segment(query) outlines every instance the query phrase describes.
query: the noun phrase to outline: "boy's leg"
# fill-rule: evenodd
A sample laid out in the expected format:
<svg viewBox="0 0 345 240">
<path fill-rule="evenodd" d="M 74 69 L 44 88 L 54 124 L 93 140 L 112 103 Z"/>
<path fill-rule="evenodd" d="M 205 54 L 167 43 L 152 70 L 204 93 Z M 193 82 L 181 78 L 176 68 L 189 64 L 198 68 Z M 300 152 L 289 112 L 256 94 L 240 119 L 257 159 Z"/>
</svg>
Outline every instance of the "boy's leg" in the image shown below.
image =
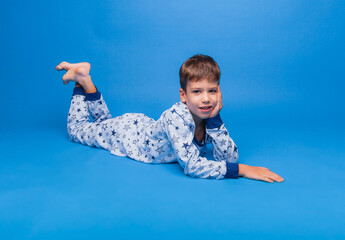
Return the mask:
<svg viewBox="0 0 345 240">
<path fill-rule="evenodd" d="M 91 115 L 95 123 L 98 123 L 111 118 L 112 117 L 103 98 L 103 97 L 99 91 L 97 89 L 97 92 L 93 93 L 85 93 L 86 98 L 85 99 L 88 105 L 88 108 Z"/>
<path fill-rule="evenodd" d="M 85 98 L 88 104 L 90 112 L 95 122 L 99 122 L 111 118 L 111 116 L 102 96 L 97 90 L 93 83 L 89 74 L 91 66 L 89 63 L 85 62 L 75 64 L 71 64 L 67 62 L 61 62 L 56 68 L 58 71 L 63 70 L 67 71 L 63 77 L 64 85 L 72 81 L 76 82 L 76 87 L 80 86 L 84 90 L 86 98 Z"/>
<path fill-rule="evenodd" d="M 106 125 L 106 122 L 102 123 L 101 122 L 112 117 L 101 95 L 97 90 L 93 83 L 89 74 L 90 68 L 90 64 L 84 63 L 71 64 L 66 62 L 62 62 L 55 68 L 58 70 L 66 70 L 67 72 L 63 77 L 64 83 L 66 84 L 70 81 L 76 82 L 76 86 L 81 86 L 75 88 L 72 96 L 71 105 L 68 116 L 68 121 L 67 126 L 69 135 L 71 140 L 84 144 L 99 147 L 108 148 L 110 140 L 105 139 L 106 136 L 104 127 L 98 125 Z M 91 114 L 94 119 L 94 123 L 90 123 L 89 114 L 89 109 L 92 114 Z"/>
<path fill-rule="evenodd" d="M 92 135 L 96 132 L 96 128 L 95 124 L 90 123 L 88 108 L 86 101 L 85 93 L 81 87 L 76 87 L 74 89 L 70 107 L 67 120 L 67 129 L 70 139 L 70 140 L 84 144 L 89 145 L 94 145 L 94 138 Z"/>
<path fill-rule="evenodd" d="M 97 91 L 96 93 L 90 94 L 85 93 L 81 87 L 76 87 L 73 92 L 70 108 L 67 121 L 67 128 L 70 139 L 75 142 L 79 142 L 86 145 L 90 146 L 94 146 L 104 148 L 110 150 L 115 138 L 114 134 L 113 121 L 106 105 L 103 99 L 101 94 Z M 95 116 L 96 121 L 90 123 L 89 113 L 90 107 L 94 108 L 93 113 Z M 100 99 L 92 99 L 99 93 Z"/>
</svg>

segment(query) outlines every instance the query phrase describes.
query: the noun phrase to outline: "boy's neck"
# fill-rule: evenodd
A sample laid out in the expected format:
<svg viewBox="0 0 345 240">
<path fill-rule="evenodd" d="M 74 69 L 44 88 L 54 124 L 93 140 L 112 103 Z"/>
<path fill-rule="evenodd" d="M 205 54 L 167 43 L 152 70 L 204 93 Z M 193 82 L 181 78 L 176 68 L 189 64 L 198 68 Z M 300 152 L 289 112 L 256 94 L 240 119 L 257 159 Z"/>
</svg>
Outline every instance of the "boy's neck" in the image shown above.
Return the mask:
<svg viewBox="0 0 345 240">
<path fill-rule="evenodd" d="M 195 125 L 195 135 L 196 139 L 200 142 L 202 142 L 203 139 L 205 134 L 205 120 L 203 119 L 197 118 L 193 116 L 193 118 Z"/>
</svg>

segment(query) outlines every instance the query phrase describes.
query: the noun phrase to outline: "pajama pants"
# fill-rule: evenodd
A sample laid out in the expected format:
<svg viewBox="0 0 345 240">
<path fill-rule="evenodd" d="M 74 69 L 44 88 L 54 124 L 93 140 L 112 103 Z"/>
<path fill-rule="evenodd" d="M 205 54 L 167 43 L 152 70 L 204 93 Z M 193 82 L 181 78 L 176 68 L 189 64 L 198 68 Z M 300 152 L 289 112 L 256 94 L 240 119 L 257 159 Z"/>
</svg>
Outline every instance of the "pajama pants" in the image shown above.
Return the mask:
<svg viewBox="0 0 345 240">
<path fill-rule="evenodd" d="M 149 163 L 163 163 L 177 161 L 170 144 L 162 133 L 158 131 L 159 127 L 156 121 L 140 113 L 129 113 L 113 118 L 110 114 L 102 95 L 98 92 L 90 94 L 86 93 L 80 88 L 75 88 L 73 94 L 67 120 L 67 128 L 70 140 L 90 146 L 101 148 L 111 151 L 112 154 L 119 156 L 127 156 L 138 161 Z M 162 152 L 166 153 L 164 157 L 160 156 Z M 90 123 L 90 115 L 94 121 Z"/>
</svg>

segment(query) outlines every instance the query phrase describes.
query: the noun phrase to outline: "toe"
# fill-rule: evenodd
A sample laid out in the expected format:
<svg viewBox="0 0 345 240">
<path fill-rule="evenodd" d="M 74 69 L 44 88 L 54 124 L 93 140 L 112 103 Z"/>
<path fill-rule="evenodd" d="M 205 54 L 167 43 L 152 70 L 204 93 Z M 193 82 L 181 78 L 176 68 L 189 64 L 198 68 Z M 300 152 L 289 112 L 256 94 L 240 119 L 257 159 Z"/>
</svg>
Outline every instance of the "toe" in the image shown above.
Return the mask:
<svg viewBox="0 0 345 240">
<path fill-rule="evenodd" d="M 58 70 L 62 70 L 63 69 L 68 71 L 70 68 L 70 63 L 64 61 L 60 63 L 56 68 Z"/>
<path fill-rule="evenodd" d="M 62 79 L 64 82 L 68 81 L 72 79 L 70 71 L 69 71 L 63 75 Z"/>
</svg>

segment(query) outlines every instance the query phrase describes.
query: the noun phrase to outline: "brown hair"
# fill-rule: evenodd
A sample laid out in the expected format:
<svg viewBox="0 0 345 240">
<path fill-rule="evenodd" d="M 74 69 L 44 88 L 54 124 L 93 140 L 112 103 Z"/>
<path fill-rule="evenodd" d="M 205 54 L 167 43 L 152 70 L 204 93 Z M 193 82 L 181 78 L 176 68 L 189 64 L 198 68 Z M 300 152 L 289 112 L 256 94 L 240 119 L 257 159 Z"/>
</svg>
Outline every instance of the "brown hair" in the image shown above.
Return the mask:
<svg viewBox="0 0 345 240">
<path fill-rule="evenodd" d="M 198 54 L 193 56 L 183 63 L 179 72 L 181 89 L 182 88 L 185 92 L 188 81 L 198 81 L 205 78 L 209 80 L 210 81 L 217 81 L 219 84 L 220 78 L 220 69 L 218 65 L 215 60 L 211 57 L 206 55 Z"/>
</svg>

